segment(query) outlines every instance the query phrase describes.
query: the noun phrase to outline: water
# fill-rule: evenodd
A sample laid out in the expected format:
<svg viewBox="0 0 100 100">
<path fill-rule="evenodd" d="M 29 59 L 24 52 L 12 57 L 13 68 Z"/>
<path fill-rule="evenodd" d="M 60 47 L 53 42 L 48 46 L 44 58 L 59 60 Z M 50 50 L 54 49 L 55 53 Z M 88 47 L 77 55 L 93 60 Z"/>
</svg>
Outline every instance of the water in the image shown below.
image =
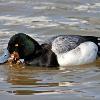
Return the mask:
<svg viewBox="0 0 100 100">
<path fill-rule="evenodd" d="M 0 0 L 0 48 L 6 48 L 10 37 L 15 34 L 19 32 L 21 32 L 25 33 L 29 35 L 35 39 L 40 43 L 53 36 L 63 34 L 75 34 L 88 35 L 99 36 L 100 38 L 100 0 Z M 17 98 L 23 100 L 34 100 L 32 99 L 39 100 L 62 100 L 60 99 L 67 100 L 100 100 L 100 60 L 97 60 L 95 63 L 87 65 L 81 66 L 75 66 L 64 68 L 48 68 L 36 67 L 20 66 L 16 65 L 11 67 L 8 64 L 0 65 L 0 100 L 6 99 L 9 100 L 16 100 Z"/>
</svg>

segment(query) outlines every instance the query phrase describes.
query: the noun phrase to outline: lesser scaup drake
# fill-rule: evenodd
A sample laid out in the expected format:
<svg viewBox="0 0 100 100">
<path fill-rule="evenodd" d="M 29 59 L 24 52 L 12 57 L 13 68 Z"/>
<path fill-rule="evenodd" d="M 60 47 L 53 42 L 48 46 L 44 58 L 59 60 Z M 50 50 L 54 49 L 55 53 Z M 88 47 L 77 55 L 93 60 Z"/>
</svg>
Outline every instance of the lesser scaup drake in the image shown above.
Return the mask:
<svg viewBox="0 0 100 100">
<path fill-rule="evenodd" d="M 50 43 L 46 43 L 41 45 L 35 40 L 29 36 L 23 33 L 18 33 L 11 37 L 11 38 L 8 43 L 8 47 L 7 48 L 10 54 L 13 55 L 13 59 L 15 62 L 19 59 L 24 59 L 24 61 L 27 65 L 28 64 L 36 66 L 60 66 L 77 65 L 90 63 L 96 60 L 97 55 L 99 55 L 99 49 L 100 49 L 98 44 L 99 42 L 98 37 L 91 36 L 87 36 L 71 35 L 65 35 L 53 37 L 53 38 Z"/>
</svg>

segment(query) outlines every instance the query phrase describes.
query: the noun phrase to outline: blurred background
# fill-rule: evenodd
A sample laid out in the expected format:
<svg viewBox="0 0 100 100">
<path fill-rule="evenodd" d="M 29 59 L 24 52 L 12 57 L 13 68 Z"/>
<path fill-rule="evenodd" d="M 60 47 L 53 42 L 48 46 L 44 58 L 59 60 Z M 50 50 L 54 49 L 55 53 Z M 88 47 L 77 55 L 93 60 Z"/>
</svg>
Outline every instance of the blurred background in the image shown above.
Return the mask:
<svg viewBox="0 0 100 100">
<path fill-rule="evenodd" d="M 74 34 L 89 35 L 93 35 L 100 36 L 100 1 L 98 0 L 0 0 L 0 41 L 0 45 L 5 44 L 6 44 L 9 38 L 10 37 L 14 34 L 21 32 L 31 35 L 31 36 L 39 41 L 41 41 L 49 37 L 54 35 L 65 34 Z"/>
</svg>

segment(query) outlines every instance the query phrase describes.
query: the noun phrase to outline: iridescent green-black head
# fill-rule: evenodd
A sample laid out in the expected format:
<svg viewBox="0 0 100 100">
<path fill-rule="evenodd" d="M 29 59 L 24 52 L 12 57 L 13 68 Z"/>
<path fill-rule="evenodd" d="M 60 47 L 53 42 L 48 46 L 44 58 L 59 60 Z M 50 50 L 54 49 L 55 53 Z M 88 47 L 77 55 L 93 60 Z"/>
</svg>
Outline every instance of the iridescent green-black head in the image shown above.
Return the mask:
<svg viewBox="0 0 100 100">
<path fill-rule="evenodd" d="M 32 54 L 34 54 L 34 53 L 36 50 L 41 48 L 41 47 L 38 43 L 38 42 L 34 40 L 34 39 L 27 35 L 23 33 L 20 33 L 13 35 L 10 39 L 8 43 L 8 47 L 7 48 L 11 55 L 13 52 L 17 52 L 19 54 L 19 58 L 23 59 L 28 56 Z"/>
</svg>

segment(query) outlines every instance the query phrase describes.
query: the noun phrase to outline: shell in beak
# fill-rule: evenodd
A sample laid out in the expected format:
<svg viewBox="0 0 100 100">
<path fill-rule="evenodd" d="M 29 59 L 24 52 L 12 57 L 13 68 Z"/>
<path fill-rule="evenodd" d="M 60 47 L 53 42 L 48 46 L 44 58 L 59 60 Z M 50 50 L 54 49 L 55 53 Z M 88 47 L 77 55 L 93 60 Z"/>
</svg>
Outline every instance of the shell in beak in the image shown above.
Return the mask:
<svg viewBox="0 0 100 100">
<path fill-rule="evenodd" d="M 11 54 L 10 55 L 9 62 L 13 63 L 17 63 L 18 60 L 19 62 L 19 53 L 15 51 Z"/>
</svg>

